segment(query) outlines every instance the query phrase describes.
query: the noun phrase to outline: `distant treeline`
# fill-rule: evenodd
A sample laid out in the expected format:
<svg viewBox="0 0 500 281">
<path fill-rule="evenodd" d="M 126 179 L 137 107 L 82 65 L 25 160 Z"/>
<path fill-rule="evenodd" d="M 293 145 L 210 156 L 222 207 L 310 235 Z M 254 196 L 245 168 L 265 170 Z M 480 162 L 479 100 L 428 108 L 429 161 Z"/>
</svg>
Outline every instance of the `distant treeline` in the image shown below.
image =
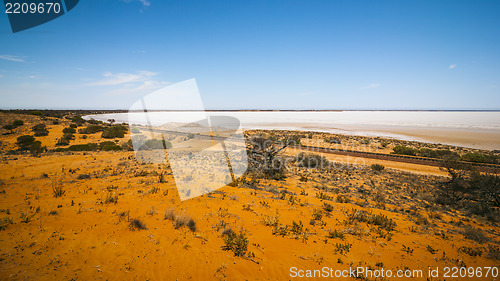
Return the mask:
<svg viewBox="0 0 500 281">
<path fill-rule="evenodd" d="M 13 109 L 11 110 L 0 110 L 0 112 L 5 113 L 9 113 L 22 114 L 39 116 L 50 117 L 61 118 L 68 114 L 75 115 L 86 115 L 95 114 L 118 113 L 125 113 L 129 110 L 56 110 L 24 109 Z"/>
<path fill-rule="evenodd" d="M 426 157 L 430 158 L 441 159 L 454 159 L 469 162 L 480 163 L 499 164 L 500 162 L 498 156 L 494 155 L 478 153 L 468 153 L 461 155 L 454 151 L 447 149 L 442 149 L 416 148 L 400 145 L 398 145 L 393 148 L 393 154 L 405 155 Z"/>
</svg>

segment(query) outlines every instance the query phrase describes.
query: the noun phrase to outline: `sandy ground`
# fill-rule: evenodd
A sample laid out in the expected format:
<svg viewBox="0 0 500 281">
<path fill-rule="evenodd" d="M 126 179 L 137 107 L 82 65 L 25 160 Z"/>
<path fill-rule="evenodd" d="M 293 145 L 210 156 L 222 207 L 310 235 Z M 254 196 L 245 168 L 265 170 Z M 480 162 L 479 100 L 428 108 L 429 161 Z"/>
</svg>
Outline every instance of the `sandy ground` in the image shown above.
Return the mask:
<svg viewBox="0 0 500 281">
<path fill-rule="evenodd" d="M 329 154 L 325 153 L 321 153 L 306 151 L 306 153 L 310 153 L 317 154 L 321 155 L 332 161 L 340 163 L 347 165 L 368 166 L 374 164 L 381 164 L 387 168 L 393 169 L 419 174 L 425 175 L 448 176 L 446 172 L 440 169 L 439 167 L 423 165 L 407 163 L 398 162 L 394 161 L 387 161 L 367 158 L 338 155 Z M 286 151 L 287 154 L 292 156 L 296 155 L 302 151 L 298 149 L 292 149 L 288 148 Z"/>
<path fill-rule="evenodd" d="M 139 163 L 130 151 L 104 152 L 47 152 L 37 157 L 28 154 L 10 155 L 4 152 L 15 148 L 15 138 L 30 131 L 29 127 L 41 121 L 30 117 L 29 124 L 17 129 L 14 134 L 1 136 L 2 150 L 0 165 L 0 219 L 5 222 L 0 231 L 0 280 L 291 280 L 290 268 L 320 270 L 324 267 L 341 270 L 359 266 L 397 271 L 401 269 L 422 270 L 426 274 L 428 266 L 441 269 L 440 281 L 445 267 L 460 267 L 499 266 L 499 250 L 494 250 L 500 242 L 500 230 L 498 224 L 451 209 L 443 211 L 433 203 L 433 188 L 445 179 L 436 167 L 367 159 L 358 159 L 332 155 L 332 160 L 353 164 L 381 163 L 388 168 L 381 172 L 374 172 L 370 168 L 352 167 L 325 172 L 312 169 L 304 171 L 290 170 L 283 180 L 248 179 L 237 186 L 225 186 L 212 193 L 184 201 L 180 201 L 173 176 L 165 165 Z M 393 230 L 386 230 L 376 225 L 360 221 L 348 222 L 349 213 L 360 209 L 370 215 L 382 215 L 396 224 Z M 240 257 L 225 249 L 225 233 L 229 230 L 244 234 L 248 242 L 244 257 Z M 48 125 L 50 132 L 48 136 L 37 138 L 51 150 L 69 121 L 59 125 Z M 79 133 L 70 144 L 105 141 L 98 132 L 85 139 Z M 471 226 L 483 235 L 486 239 L 465 239 L 464 226 Z M 165 217 L 172 211 L 176 220 L 193 219 L 196 227 L 192 230 Z M 130 228 L 134 218 L 146 225 L 143 229 Z M 63 187 L 64 195 L 54 197 L 54 187 Z M 342 232 L 345 237 L 329 237 L 332 230 Z M 490 278 L 468 278 L 468 280 L 496 280 Z M 121 143 L 128 141 L 126 137 L 115 141 Z M 394 278 L 382 280 L 404 280 Z"/>
</svg>

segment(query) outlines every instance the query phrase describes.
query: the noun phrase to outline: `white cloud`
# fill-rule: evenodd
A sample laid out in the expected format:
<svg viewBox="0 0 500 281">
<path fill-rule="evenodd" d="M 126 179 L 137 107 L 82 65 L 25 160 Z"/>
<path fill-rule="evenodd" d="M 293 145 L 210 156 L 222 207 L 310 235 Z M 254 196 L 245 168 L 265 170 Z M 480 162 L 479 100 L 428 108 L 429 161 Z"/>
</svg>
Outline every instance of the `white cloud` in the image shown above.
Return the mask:
<svg viewBox="0 0 500 281">
<path fill-rule="evenodd" d="M 456 64 L 453 64 L 449 66 L 449 69 L 454 69 L 456 66 Z"/>
<path fill-rule="evenodd" d="M 154 79 L 157 73 L 149 71 L 140 71 L 136 73 L 115 73 L 107 72 L 103 74 L 103 79 L 85 84 L 85 86 L 104 87 L 102 92 L 111 95 L 145 94 L 146 94 L 165 86 L 169 83 Z"/>
<path fill-rule="evenodd" d="M 147 0 L 138 0 L 145 6 L 150 6 L 150 2 Z"/>
<path fill-rule="evenodd" d="M 107 94 L 112 95 L 117 95 L 138 94 L 144 94 L 149 93 L 160 88 L 164 87 L 169 84 L 166 82 L 161 82 L 153 80 L 146 80 L 148 81 L 144 81 L 139 84 L 128 84 L 124 85 L 121 87 L 107 92 Z"/>
<path fill-rule="evenodd" d="M 360 90 L 364 90 L 376 88 L 380 87 L 380 84 L 378 83 L 373 83 L 371 84 L 370 84 L 360 88 Z"/>
<path fill-rule="evenodd" d="M 137 0 L 142 3 L 144 7 L 149 7 L 150 5 L 151 4 L 149 0 Z M 123 2 L 129 3 L 135 0 L 120 0 Z"/>
<path fill-rule="evenodd" d="M 142 82 L 147 80 L 156 75 L 157 73 L 152 72 L 148 71 L 141 71 L 136 74 L 126 73 L 115 73 L 107 72 L 103 74 L 105 78 L 99 81 L 93 82 L 86 85 L 88 86 L 108 86 L 125 84 L 130 83 Z"/>
<path fill-rule="evenodd" d="M 19 56 L 9 55 L 0 55 L 0 59 L 9 61 L 20 62 L 25 62 L 24 58 Z"/>
</svg>

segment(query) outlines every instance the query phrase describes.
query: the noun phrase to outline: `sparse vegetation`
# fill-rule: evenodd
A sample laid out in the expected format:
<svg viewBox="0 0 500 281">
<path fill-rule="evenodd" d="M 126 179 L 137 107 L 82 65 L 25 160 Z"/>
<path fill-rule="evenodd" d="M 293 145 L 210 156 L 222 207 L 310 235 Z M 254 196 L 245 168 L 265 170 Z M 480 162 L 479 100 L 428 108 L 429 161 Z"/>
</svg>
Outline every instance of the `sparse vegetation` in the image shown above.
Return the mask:
<svg viewBox="0 0 500 281">
<path fill-rule="evenodd" d="M 385 166 L 384 166 L 380 164 L 372 164 L 371 167 L 371 169 L 377 172 L 379 172 L 385 169 Z"/>
<path fill-rule="evenodd" d="M 5 218 L 0 218 L 0 231 L 6 229 L 8 225 L 13 224 L 13 221 L 11 217 L 3 217 Z"/>
<path fill-rule="evenodd" d="M 145 224 L 139 219 L 131 219 L 129 222 L 129 228 L 132 230 L 147 230 L 147 228 Z"/>
<path fill-rule="evenodd" d="M 224 241 L 225 245 L 221 248 L 226 251 L 233 251 L 234 255 L 237 256 L 245 256 L 247 252 L 248 247 L 248 243 L 249 243 L 247 238 L 243 232 L 241 232 L 238 234 L 233 231 L 228 231 L 224 236 Z"/>
</svg>

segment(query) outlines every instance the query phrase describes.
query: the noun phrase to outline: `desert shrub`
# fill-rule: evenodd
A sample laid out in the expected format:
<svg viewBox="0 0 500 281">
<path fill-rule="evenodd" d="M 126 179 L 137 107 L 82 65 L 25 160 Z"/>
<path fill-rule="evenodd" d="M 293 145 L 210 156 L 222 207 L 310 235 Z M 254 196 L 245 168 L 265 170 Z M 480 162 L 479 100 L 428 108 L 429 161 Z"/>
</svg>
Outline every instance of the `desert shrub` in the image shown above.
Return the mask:
<svg viewBox="0 0 500 281">
<path fill-rule="evenodd" d="M 44 114 L 40 111 L 32 111 L 31 110 L 30 115 L 41 116 Z"/>
<path fill-rule="evenodd" d="M 329 213 L 333 211 L 334 210 L 334 206 L 331 204 L 325 202 L 323 205 L 323 209 L 327 212 Z"/>
<path fill-rule="evenodd" d="M 45 147 L 42 147 L 41 142 L 39 141 L 35 141 L 30 145 L 29 150 L 31 154 L 31 155 L 36 156 L 43 152 L 45 149 Z"/>
<path fill-rule="evenodd" d="M 19 137 L 18 136 L 16 144 L 18 145 L 20 150 L 28 150 L 33 143 L 34 143 L 35 139 L 33 136 L 29 135 L 24 135 Z"/>
<path fill-rule="evenodd" d="M 62 138 L 68 141 L 76 139 L 75 138 L 75 137 L 73 133 L 64 133 Z"/>
<path fill-rule="evenodd" d="M 14 120 L 12 124 L 13 126 L 18 127 L 24 125 L 24 122 L 21 120 Z"/>
<path fill-rule="evenodd" d="M 403 245 L 402 246 L 402 251 L 406 252 L 408 254 L 412 254 L 414 250 L 415 249 L 411 249 L 409 246 Z"/>
<path fill-rule="evenodd" d="M 87 127 L 80 129 L 79 128 L 79 133 L 84 134 L 93 134 L 97 132 L 103 131 L 104 129 L 104 127 L 100 125 L 88 125 Z"/>
<path fill-rule="evenodd" d="M 35 214 L 28 215 L 30 214 L 27 213 L 23 213 L 20 215 L 21 221 L 21 222 L 25 223 L 29 223 L 34 216 Z"/>
<path fill-rule="evenodd" d="M 171 209 L 166 210 L 164 217 L 165 220 L 169 220 L 174 221 L 176 216 L 175 210 L 171 208 Z"/>
<path fill-rule="evenodd" d="M 35 136 L 47 136 L 49 133 L 48 129 L 47 129 L 45 124 L 43 122 L 32 127 L 32 131 L 33 131 Z"/>
<path fill-rule="evenodd" d="M 72 122 L 78 124 L 76 125 L 81 125 L 85 123 L 87 121 L 80 116 L 75 116 L 71 118 L 71 120 Z"/>
<path fill-rule="evenodd" d="M 414 156 L 416 155 L 418 150 L 414 148 L 409 147 L 400 145 L 396 145 L 393 149 L 393 154 L 408 155 Z"/>
<path fill-rule="evenodd" d="M 292 225 L 291 226 L 290 231 L 292 234 L 299 235 L 303 233 L 303 225 L 302 221 L 299 220 L 299 222 L 292 221 Z"/>
<path fill-rule="evenodd" d="M 325 138 L 324 141 L 331 144 L 341 144 L 341 140 L 340 140 L 336 138 Z"/>
<path fill-rule="evenodd" d="M 459 248 L 458 251 L 463 253 L 468 254 L 468 255 L 473 257 L 480 256 L 482 255 L 482 251 L 480 249 L 468 247 L 463 246 Z"/>
<path fill-rule="evenodd" d="M 327 237 L 327 238 L 336 239 L 334 238 L 344 239 L 345 237 L 344 233 L 342 231 L 334 230 L 333 231 L 329 231 L 329 233 Z"/>
<path fill-rule="evenodd" d="M 462 232 L 465 238 L 475 241 L 479 243 L 484 243 L 490 240 L 489 239 L 486 235 L 485 237 L 484 233 L 481 230 L 473 227 L 469 225 L 467 225 L 466 227 L 465 225 L 463 232 Z"/>
<path fill-rule="evenodd" d="M 278 214 L 274 214 L 276 215 L 265 215 L 263 218 L 263 223 L 267 226 L 272 226 L 274 227 L 278 225 L 279 223 L 279 218 Z"/>
<path fill-rule="evenodd" d="M 16 128 L 15 126 L 11 124 L 6 124 L 8 125 L 5 125 L 1 128 L 8 130 L 12 133 L 12 131 Z"/>
<path fill-rule="evenodd" d="M 121 147 L 122 147 L 123 150 L 128 151 L 133 151 L 134 149 L 133 145 L 131 140 L 127 140 L 129 141 L 122 143 Z M 171 144 L 170 145 L 171 147 Z"/>
<path fill-rule="evenodd" d="M 438 251 L 431 246 L 431 245 L 428 245 L 426 248 L 426 250 L 432 254 L 434 254 Z"/>
<path fill-rule="evenodd" d="M 101 136 L 104 138 L 123 138 L 125 134 L 128 130 L 126 126 L 120 125 L 114 125 L 116 126 L 112 126 L 105 129 L 104 130 Z"/>
<path fill-rule="evenodd" d="M 111 141 L 104 141 L 106 142 L 101 142 L 99 145 L 100 149 L 104 151 L 117 151 L 122 150 L 122 147 Z"/>
<path fill-rule="evenodd" d="M 314 210 L 313 211 L 313 220 L 321 220 L 323 216 L 323 213 L 321 209 L 316 209 Z"/>
<path fill-rule="evenodd" d="M 261 136 L 253 136 L 247 143 L 247 152 L 249 159 L 248 172 L 253 174 L 257 178 L 262 178 L 280 180 L 284 178 L 286 174 L 286 159 L 279 154 L 289 145 L 288 141 L 282 142 L 275 141 Z"/>
<path fill-rule="evenodd" d="M 473 162 L 480 163 L 486 163 L 497 164 L 498 162 L 498 157 L 494 155 L 483 154 L 479 153 L 469 153 L 462 155 L 460 158 L 461 161 Z"/>
<path fill-rule="evenodd" d="M 488 253 L 487 257 L 491 259 L 494 259 L 500 261 L 500 248 L 497 246 L 490 245 L 488 249 Z"/>
<path fill-rule="evenodd" d="M 94 143 L 88 143 L 86 144 L 72 145 L 68 147 L 68 150 L 71 151 L 95 151 L 98 149 L 98 145 Z"/>
<path fill-rule="evenodd" d="M 167 149 L 172 147 L 171 143 L 168 141 L 163 140 L 165 139 L 150 139 L 146 141 L 145 142 L 141 147 L 140 150 L 157 149 Z"/>
<path fill-rule="evenodd" d="M 76 133 L 76 132 L 75 128 L 69 127 L 67 127 L 63 129 L 63 133 L 66 134 L 72 134 Z"/>
<path fill-rule="evenodd" d="M 427 217 L 420 215 L 418 215 L 415 219 L 415 223 L 418 225 L 429 225 L 429 221 Z"/>
<path fill-rule="evenodd" d="M 129 228 L 132 230 L 147 230 L 147 228 L 146 226 L 141 220 L 137 219 L 131 219 L 129 223 Z"/>
<path fill-rule="evenodd" d="M 53 196 L 57 198 L 63 196 L 65 193 L 65 189 L 64 191 L 62 181 L 58 180 L 53 180 L 52 183 Z"/>
<path fill-rule="evenodd" d="M 379 215 L 374 215 L 361 210 L 352 209 L 350 213 L 347 214 L 347 218 L 346 223 L 348 224 L 352 224 L 355 222 L 363 222 L 369 224 L 378 226 L 383 229 L 387 231 L 394 231 L 397 225 L 396 222 L 386 216 L 381 214 Z"/>
<path fill-rule="evenodd" d="M 350 201 L 350 199 L 346 196 L 342 195 L 338 194 L 340 195 L 337 195 L 336 200 L 339 203 L 349 203 Z"/>
<path fill-rule="evenodd" d="M 115 193 L 108 192 L 108 193 L 104 201 L 104 203 L 108 204 L 111 203 L 117 204 L 118 200 L 118 195 L 114 194 Z"/>
<path fill-rule="evenodd" d="M 56 141 L 56 146 L 64 146 L 69 145 L 69 140 L 64 138 L 59 138 L 57 142 Z"/>
<path fill-rule="evenodd" d="M 380 214 L 381 215 L 372 215 L 368 222 L 370 224 L 376 225 L 388 231 L 393 231 L 396 227 L 396 222 L 384 215 Z"/>
<path fill-rule="evenodd" d="M 379 171 L 381 171 L 385 169 L 385 166 L 384 166 L 380 164 L 372 164 L 371 167 L 371 169 L 378 172 Z"/>
<path fill-rule="evenodd" d="M 298 167 L 305 168 L 315 169 L 320 168 L 325 168 L 329 166 L 329 160 L 325 157 L 321 155 L 315 154 L 307 154 L 302 152 L 297 155 L 297 160 L 296 162 Z"/>
<path fill-rule="evenodd" d="M 13 224 L 13 221 L 11 217 L 5 217 L 0 219 L 0 230 L 4 230 L 8 225 Z"/>
<path fill-rule="evenodd" d="M 339 253 L 343 255 L 344 254 L 349 252 L 351 247 L 352 247 L 352 244 L 348 243 L 336 243 L 334 251 L 336 252 L 334 253 Z"/>
<path fill-rule="evenodd" d="M 222 248 L 223 250 L 228 251 L 233 251 L 235 256 L 245 256 L 247 251 L 248 245 L 248 240 L 245 235 L 245 234 L 241 232 L 237 235 L 233 230 L 226 235 L 224 237 L 224 241 L 225 245 Z"/>
<path fill-rule="evenodd" d="M 184 213 L 178 214 L 177 215 L 174 209 L 169 209 L 165 212 L 164 219 L 173 221 L 174 225 L 174 228 L 177 229 L 183 226 L 185 226 L 193 232 L 195 232 L 197 229 L 195 221 L 189 216 Z"/>
<path fill-rule="evenodd" d="M 452 151 L 447 149 L 438 149 L 420 148 L 417 153 L 420 156 L 424 157 L 441 159 L 450 158 L 458 158 L 458 153 Z"/>
<path fill-rule="evenodd" d="M 327 200 L 332 200 L 332 197 L 328 195 L 325 193 L 321 192 L 317 192 L 316 195 L 317 198 Z"/>
</svg>

